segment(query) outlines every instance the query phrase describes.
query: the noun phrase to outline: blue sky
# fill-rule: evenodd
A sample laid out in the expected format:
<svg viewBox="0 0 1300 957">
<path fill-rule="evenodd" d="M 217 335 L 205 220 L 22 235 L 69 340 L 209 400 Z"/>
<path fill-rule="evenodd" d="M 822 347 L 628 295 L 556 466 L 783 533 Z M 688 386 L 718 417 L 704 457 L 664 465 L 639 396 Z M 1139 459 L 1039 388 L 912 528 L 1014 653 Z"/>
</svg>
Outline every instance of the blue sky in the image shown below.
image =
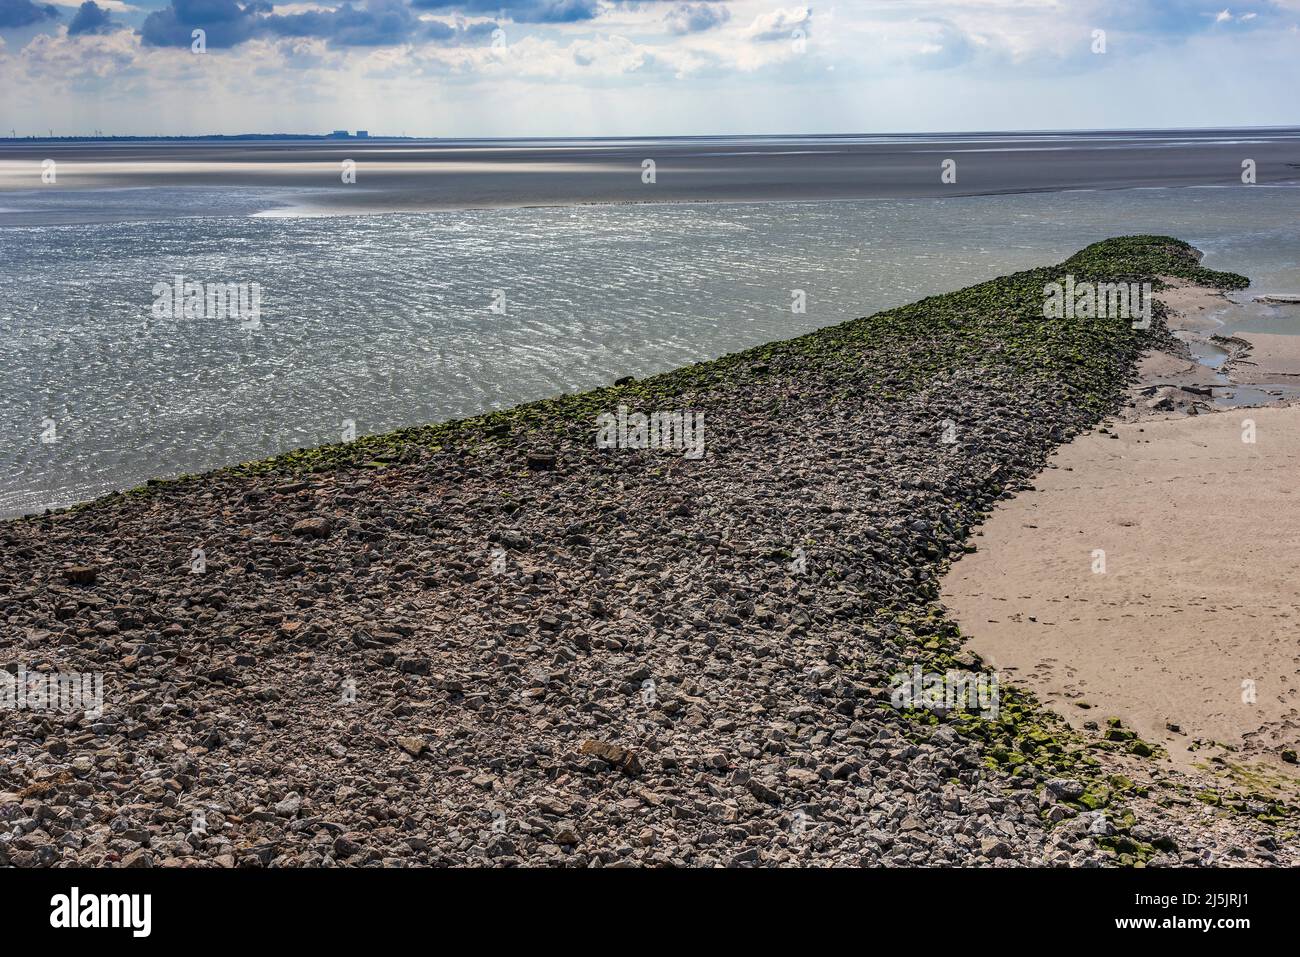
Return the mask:
<svg viewBox="0 0 1300 957">
<path fill-rule="evenodd" d="M 1299 125 L 1300 0 L 1272 0 L 1226 5 L 1185 0 L 855 0 L 812 5 L 766 0 L 366 0 L 277 3 L 255 0 L 0 0 L 0 127 L 25 133 L 106 133 L 311 132 L 360 127 L 379 133 L 454 136 L 800 133 L 1262 125 Z M 205 52 L 192 50 L 194 30 L 204 30 Z"/>
</svg>

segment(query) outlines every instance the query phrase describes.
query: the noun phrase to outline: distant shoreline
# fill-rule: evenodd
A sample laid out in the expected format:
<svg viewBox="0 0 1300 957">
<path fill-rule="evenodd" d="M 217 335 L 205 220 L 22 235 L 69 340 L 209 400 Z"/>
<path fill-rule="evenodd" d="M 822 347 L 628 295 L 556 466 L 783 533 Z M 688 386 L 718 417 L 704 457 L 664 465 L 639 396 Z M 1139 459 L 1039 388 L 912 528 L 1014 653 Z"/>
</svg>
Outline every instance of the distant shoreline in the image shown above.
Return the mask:
<svg viewBox="0 0 1300 957">
<path fill-rule="evenodd" d="M 48 136 L 0 136 L 0 145 L 14 143 L 121 142 L 186 142 L 287 140 L 291 141 L 340 140 L 357 139 L 463 143 L 477 142 L 592 142 L 702 140 L 848 140 L 893 139 L 939 140 L 943 139 L 1057 136 L 1095 137 L 1116 136 L 1220 135 L 1226 133 L 1271 133 L 1289 132 L 1300 135 L 1300 126 L 1279 125 L 1243 127 L 1178 127 L 1154 128 L 985 130 L 949 131 L 799 133 L 637 134 L 618 136 L 558 135 L 530 136 L 452 136 L 389 134 L 370 134 L 366 137 L 338 136 L 332 133 L 270 133 L 154 134 L 127 134 Z"/>
</svg>

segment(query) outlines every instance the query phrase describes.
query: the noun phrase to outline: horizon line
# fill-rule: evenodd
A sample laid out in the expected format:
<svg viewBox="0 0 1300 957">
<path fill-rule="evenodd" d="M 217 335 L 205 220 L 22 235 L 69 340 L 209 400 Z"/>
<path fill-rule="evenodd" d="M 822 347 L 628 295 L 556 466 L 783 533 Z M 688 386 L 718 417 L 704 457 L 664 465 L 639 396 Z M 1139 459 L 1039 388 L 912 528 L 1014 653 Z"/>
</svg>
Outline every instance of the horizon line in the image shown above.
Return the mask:
<svg viewBox="0 0 1300 957">
<path fill-rule="evenodd" d="M 744 133 L 588 135 L 584 134 L 510 135 L 477 136 L 469 135 L 419 135 L 367 133 L 363 138 L 352 133 L 344 136 L 327 133 L 256 132 L 188 134 L 77 134 L 54 136 L 16 136 L 0 137 L 0 143 L 132 141 L 166 140 L 279 139 L 298 139 L 352 141 L 395 140 L 434 140 L 455 142 L 511 141 L 705 139 L 796 139 L 879 137 L 889 138 L 1018 135 L 1064 135 L 1194 133 L 1242 132 L 1249 131 L 1269 132 L 1300 131 L 1300 125 L 1203 126 L 1003 129 L 978 130 L 808 133 Z"/>
</svg>

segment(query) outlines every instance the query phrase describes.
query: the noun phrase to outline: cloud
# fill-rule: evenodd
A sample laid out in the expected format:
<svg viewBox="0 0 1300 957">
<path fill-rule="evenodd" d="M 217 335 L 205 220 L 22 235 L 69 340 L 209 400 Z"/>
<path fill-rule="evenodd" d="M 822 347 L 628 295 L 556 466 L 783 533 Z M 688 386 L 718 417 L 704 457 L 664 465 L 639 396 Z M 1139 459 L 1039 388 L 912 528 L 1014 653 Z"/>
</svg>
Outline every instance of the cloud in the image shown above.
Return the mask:
<svg viewBox="0 0 1300 957">
<path fill-rule="evenodd" d="M 704 3 L 680 3 L 666 14 L 665 21 L 670 32 L 676 35 L 683 35 L 706 31 L 727 23 L 732 15 L 725 5 Z"/>
<path fill-rule="evenodd" d="M 1249 12 L 1238 15 L 1234 17 L 1230 10 L 1226 8 L 1214 16 L 1215 23 L 1231 22 L 1234 20 L 1241 22 L 1247 22 L 1256 19 L 1258 14 L 1254 12 Z"/>
<path fill-rule="evenodd" d="M 53 33 L 38 33 L 7 62 L 0 56 L 0 87 L 8 88 L 7 84 L 14 82 L 28 86 L 38 82 L 48 89 L 48 96 L 70 103 L 84 102 L 81 94 L 99 89 L 111 78 L 117 90 L 126 93 L 140 76 L 135 61 L 140 52 L 138 39 L 130 29 L 117 29 L 103 34 L 71 36 L 64 31 Z M 68 117 L 54 115 L 48 107 L 37 104 L 38 115 L 28 119 L 28 125 L 37 130 L 52 126 L 57 130 L 68 123 Z M 92 117 L 88 115 L 77 120 L 73 125 L 83 127 L 102 121 L 102 116 Z"/>
<path fill-rule="evenodd" d="M 256 38 L 322 38 L 334 47 L 374 47 L 421 43 L 449 45 L 486 38 L 495 27 L 494 23 L 456 24 L 422 20 L 401 0 L 369 0 L 363 7 L 347 2 L 334 9 L 317 9 L 288 14 L 275 14 L 270 4 L 253 1 L 243 6 L 235 0 L 171 0 L 171 6 L 148 15 L 141 28 L 141 36 L 145 46 L 164 47 L 190 47 L 193 28 L 204 28 L 208 48 L 228 48 Z"/>
<path fill-rule="evenodd" d="M 192 40 L 192 29 L 204 29 L 206 46 L 215 49 L 232 47 L 253 37 L 257 31 L 257 9 L 252 5 L 242 6 L 234 0 L 172 0 L 169 7 L 150 13 L 143 22 L 140 32 L 144 45 L 163 47 L 190 47 Z"/>
<path fill-rule="evenodd" d="M 85 0 L 77 11 L 68 27 L 68 35 L 73 36 L 88 34 L 102 34 L 123 28 L 123 26 L 112 21 L 107 10 L 101 7 L 93 0 Z"/>
<path fill-rule="evenodd" d="M 1264 25 L 1289 22 L 1288 10 L 1294 6 L 1289 0 L 1256 0 L 1247 4 L 1248 12 L 1237 14 L 1228 7 L 1218 10 L 1201 0 L 1146 0 L 1142 3 L 1131 0 L 1097 0 L 1097 5 L 1089 13 L 1095 26 L 1142 36 L 1152 41 L 1191 37 L 1223 24 L 1244 24 L 1253 29 Z"/>
<path fill-rule="evenodd" d="M 594 19 L 600 12 L 598 0 L 412 0 L 412 7 L 422 10 L 500 16 L 518 23 L 552 24 L 581 22 Z"/>
<path fill-rule="evenodd" d="M 59 12 L 52 4 L 35 4 L 31 0 L 0 0 L 0 28 L 13 28 L 31 25 L 58 18 Z"/>
<path fill-rule="evenodd" d="M 0 90 L 32 90 L 31 96 L 4 98 L 6 125 L 36 129 L 112 126 L 115 132 L 230 132 L 347 127 L 475 135 L 879 129 L 1053 126 L 1285 124 L 1289 115 L 1300 0 L 851 0 L 818 6 L 811 0 L 283 0 L 91 0 L 100 15 L 78 13 L 84 0 L 0 0 L 0 22 L 25 21 L 0 52 Z M 209 52 L 239 51 L 238 68 L 220 69 L 188 53 L 193 28 L 204 28 Z M 1091 30 L 1107 30 L 1108 56 L 1091 54 Z M 499 21 L 509 35 L 509 44 L 488 43 Z M 1215 64 L 1214 71 L 1189 69 L 1197 62 Z"/>
<path fill-rule="evenodd" d="M 933 31 L 921 43 L 911 62 L 918 67 L 924 69 L 943 69 L 961 65 L 970 61 L 975 53 L 975 45 L 967 34 L 950 22 L 939 20 L 917 21 L 922 25 L 930 27 Z"/>
<path fill-rule="evenodd" d="M 811 25 L 812 10 L 805 7 L 786 10 L 778 8 L 770 13 L 757 16 L 748 29 L 748 36 L 755 41 L 774 41 L 790 39 L 796 30 L 802 30 L 806 35 Z"/>
<path fill-rule="evenodd" d="M 575 64 L 582 68 L 594 68 L 607 77 L 651 71 L 656 65 L 652 51 L 624 37 L 611 36 L 587 40 L 576 40 L 568 49 Z"/>
<path fill-rule="evenodd" d="M 346 3 L 337 9 L 328 11 L 314 11 L 285 16 L 274 15 L 261 18 L 260 25 L 266 33 L 278 36 L 327 38 L 333 45 L 342 46 L 369 47 L 404 44 L 419 38 L 424 26 L 409 8 L 397 0 L 371 0 L 365 8 L 355 8 Z"/>
</svg>

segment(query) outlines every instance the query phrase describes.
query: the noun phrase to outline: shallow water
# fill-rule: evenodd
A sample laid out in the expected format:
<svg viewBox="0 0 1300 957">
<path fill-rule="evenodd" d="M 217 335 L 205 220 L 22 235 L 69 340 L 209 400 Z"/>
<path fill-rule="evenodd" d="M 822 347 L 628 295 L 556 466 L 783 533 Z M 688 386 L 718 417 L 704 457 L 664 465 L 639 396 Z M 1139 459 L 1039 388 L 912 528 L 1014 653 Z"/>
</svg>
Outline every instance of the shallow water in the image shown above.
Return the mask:
<svg viewBox="0 0 1300 957">
<path fill-rule="evenodd" d="M 1282 382 L 1263 383 L 1250 385 L 1235 383 L 1223 369 L 1231 355 L 1229 351 L 1199 335 L 1183 332 L 1173 332 L 1174 336 L 1186 344 L 1194 361 L 1214 372 L 1212 405 L 1222 408 L 1237 408 L 1272 404 L 1283 399 L 1293 401 L 1300 397 L 1300 387 Z M 1237 306 L 1220 312 L 1220 321 L 1226 325 L 1233 325 L 1233 319 L 1238 311 Z"/>
<path fill-rule="evenodd" d="M 1209 341 L 1200 336 L 1176 330 L 1174 337 L 1187 344 L 1194 359 L 1202 366 L 1217 371 L 1223 367 L 1230 355 L 1229 351 Z M 1226 382 L 1226 377 L 1221 377 Z"/>
<path fill-rule="evenodd" d="M 1300 291 L 1300 188 L 1258 188 L 1156 189 L 935 199 L 766 204 L 597 206 L 293 219 L 238 216 L 0 228 L 0 427 L 9 438 L 0 454 L 0 514 L 12 515 L 70 503 L 152 478 L 191 472 L 339 439 L 350 419 L 358 434 L 456 417 L 607 383 L 624 374 L 642 376 L 803 332 L 1024 268 L 1057 262 L 1092 241 L 1131 232 L 1177 234 L 1206 251 L 1205 265 L 1245 272 L 1256 280 L 1250 294 Z M 155 319 L 153 287 L 178 275 L 204 282 L 261 284 L 261 329 L 242 330 L 237 319 Z M 1300 332 L 1300 308 L 1259 307 L 1257 331 Z M 231 189 L 230 208 L 246 212 L 258 199 Z M 806 291 L 806 313 L 791 312 L 792 290 Z M 491 312 L 495 289 L 504 292 L 505 312 Z"/>
</svg>

